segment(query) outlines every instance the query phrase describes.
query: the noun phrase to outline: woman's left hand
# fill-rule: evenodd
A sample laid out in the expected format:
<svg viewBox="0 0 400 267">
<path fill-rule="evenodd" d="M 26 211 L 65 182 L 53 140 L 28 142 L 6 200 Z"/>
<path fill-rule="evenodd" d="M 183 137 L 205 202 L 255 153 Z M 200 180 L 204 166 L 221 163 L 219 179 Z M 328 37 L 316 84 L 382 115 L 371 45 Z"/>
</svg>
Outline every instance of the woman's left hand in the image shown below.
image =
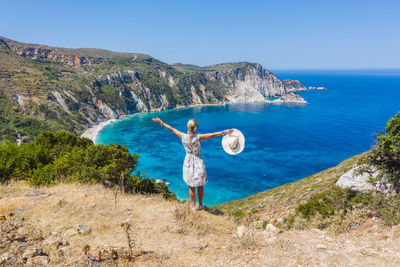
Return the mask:
<svg viewBox="0 0 400 267">
<path fill-rule="evenodd" d="M 229 129 L 224 131 L 226 135 L 227 134 L 232 134 L 234 130 L 235 129 Z"/>
</svg>

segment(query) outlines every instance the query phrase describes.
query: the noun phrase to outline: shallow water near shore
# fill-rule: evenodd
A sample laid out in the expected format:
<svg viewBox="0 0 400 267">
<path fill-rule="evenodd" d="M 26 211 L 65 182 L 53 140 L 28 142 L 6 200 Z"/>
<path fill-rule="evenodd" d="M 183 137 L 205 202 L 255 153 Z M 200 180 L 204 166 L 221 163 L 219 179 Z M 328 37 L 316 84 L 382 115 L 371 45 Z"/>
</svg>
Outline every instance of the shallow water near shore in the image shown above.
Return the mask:
<svg viewBox="0 0 400 267">
<path fill-rule="evenodd" d="M 179 138 L 158 124 L 153 123 L 151 119 L 156 116 L 181 131 L 186 131 L 187 120 L 194 117 L 199 123 L 198 133 L 208 133 L 230 128 L 240 129 L 246 137 L 246 147 L 241 154 L 233 156 L 224 153 L 221 144 L 221 136 L 202 142 L 201 153 L 205 162 L 209 181 L 205 188 L 204 203 L 209 206 L 241 198 L 291 182 L 336 165 L 347 158 L 370 149 L 378 132 L 383 130 L 388 120 L 400 110 L 400 71 L 365 71 L 361 72 L 349 71 L 276 71 L 277 76 L 282 79 L 297 79 L 307 86 L 325 86 L 327 91 L 310 90 L 300 93 L 309 104 L 232 104 L 221 106 L 207 106 L 165 111 L 156 113 L 136 114 L 127 119 L 110 123 L 101 130 L 96 139 L 96 143 L 119 143 L 127 146 L 131 153 L 138 153 L 140 157 L 137 169 L 151 178 L 164 179 L 169 183 L 169 188 L 181 199 L 189 199 L 187 186 L 182 179 L 182 165 L 185 153 Z"/>
</svg>

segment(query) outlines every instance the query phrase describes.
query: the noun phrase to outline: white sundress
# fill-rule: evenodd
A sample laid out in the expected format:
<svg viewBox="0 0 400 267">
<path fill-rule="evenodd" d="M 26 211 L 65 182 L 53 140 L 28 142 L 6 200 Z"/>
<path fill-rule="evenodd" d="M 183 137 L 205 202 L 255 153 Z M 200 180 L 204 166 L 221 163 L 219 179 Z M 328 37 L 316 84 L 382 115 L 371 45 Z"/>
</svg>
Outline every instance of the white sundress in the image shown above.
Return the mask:
<svg viewBox="0 0 400 267">
<path fill-rule="evenodd" d="M 191 187 L 198 187 L 203 185 L 208 182 L 207 175 L 205 167 L 204 162 L 200 154 L 200 149 L 201 147 L 199 135 L 193 135 L 189 141 L 189 134 L 182 134 L 182 143 L 185 149 L 186 154 L 183 165 L 183 180 Z"/>
</svg>

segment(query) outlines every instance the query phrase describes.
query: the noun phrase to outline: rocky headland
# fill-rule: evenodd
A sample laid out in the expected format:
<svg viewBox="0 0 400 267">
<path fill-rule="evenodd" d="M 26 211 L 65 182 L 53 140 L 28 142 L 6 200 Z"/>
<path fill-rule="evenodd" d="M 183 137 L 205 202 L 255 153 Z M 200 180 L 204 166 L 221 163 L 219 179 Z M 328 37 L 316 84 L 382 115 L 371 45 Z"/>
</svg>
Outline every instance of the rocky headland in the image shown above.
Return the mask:
<svg viewBox="0 0 400 267">
<path fill-rule="evenodd" d="M 116 119 L 139 112 L 149 112 L 195 105 L 220 104 L 243 102 L 265 102 L 268 97 L 285 96 L 277 102 L 301 102 L 301 97 L 295 97 L 291 92 L 308 90 L 305 86 L 296 80 L 282 80 L 259 64 L 245 62 L 220 64 L 205 67 L 183 64 L 169 65 L 144 54 L 128 53 L 119 53 L 97 49 L 68 49 L 35 44 L 27 44 L 14 41 L 0 36 L 0 92 L 4 100 L 1 105 L 4 112 L 0 114 L 3 130 L 0 137 L 15 140 L 20 136 L 24 136 L 24 141 L 30 141 L 39 133 L 45 129 L 54 130 L 65 129 L 80 135 L 89 127 L 111 119 Z"/>
<path fill-rule="evenodd" d="M 280 97 L 279 98 L 272 101 L 267 101 L 270 103 L 292 103 L 303 104 L 307 104 L 308 102 L 304 100 L 301 96 L 292 92 L 290 92 Z"/>
</svg>

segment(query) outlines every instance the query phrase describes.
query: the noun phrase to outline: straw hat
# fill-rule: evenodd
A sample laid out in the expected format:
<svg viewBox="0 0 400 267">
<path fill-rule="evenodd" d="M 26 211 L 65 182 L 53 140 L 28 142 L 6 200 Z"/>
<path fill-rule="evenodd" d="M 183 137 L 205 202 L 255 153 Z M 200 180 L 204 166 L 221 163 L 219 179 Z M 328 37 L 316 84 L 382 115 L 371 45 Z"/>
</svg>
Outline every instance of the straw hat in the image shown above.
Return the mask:
<svg viewBox="0 0 400 267">
<path fill-rule="evenodd" d="M 225 152 L 229 154 L 234 155 L 240 153 L 244 149 L 245 143 L 245 139 L 243 134 L 239 130 L 235 129 L 233 129 L 234 131 L 230 134 L 225 134 L 222 140 L 222 145 Z"/>
</svg>

